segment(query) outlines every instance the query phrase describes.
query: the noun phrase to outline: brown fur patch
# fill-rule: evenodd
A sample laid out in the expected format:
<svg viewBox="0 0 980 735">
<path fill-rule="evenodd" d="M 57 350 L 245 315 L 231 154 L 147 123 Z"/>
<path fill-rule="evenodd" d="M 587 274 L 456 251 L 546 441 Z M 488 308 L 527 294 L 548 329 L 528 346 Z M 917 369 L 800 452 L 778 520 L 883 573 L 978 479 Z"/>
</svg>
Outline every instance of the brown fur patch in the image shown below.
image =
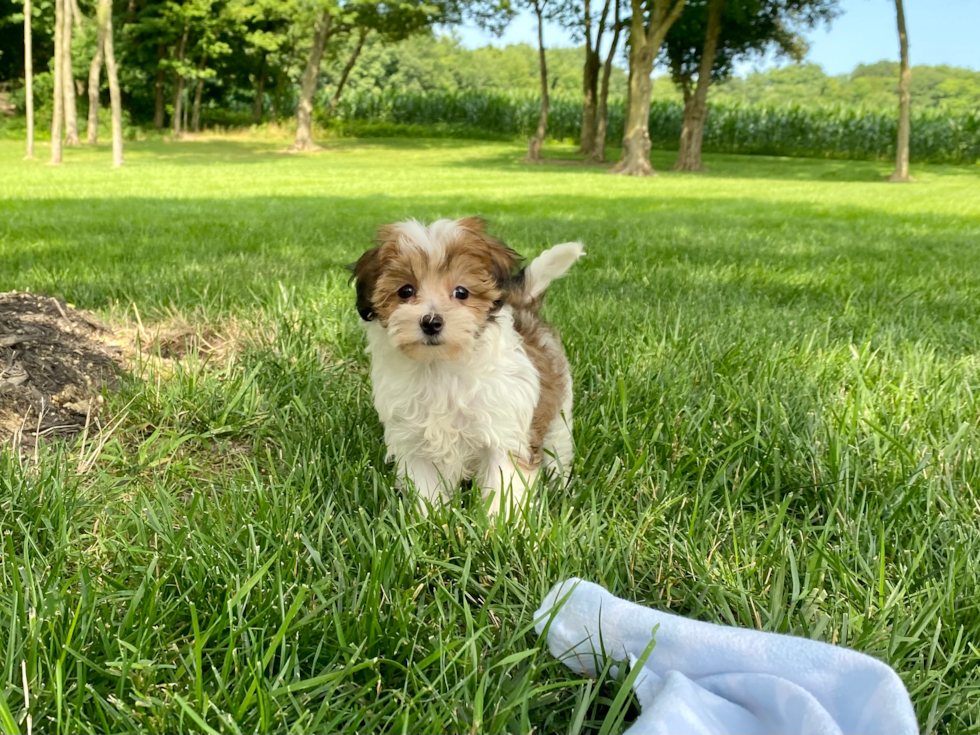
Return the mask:
<svg viewBox="0 0 980 735">
<path fill-rule="evenodd" d="M 490 236 L 485 233 L 483 220 L 476 218 L 466 218 L 457 222 L 462 231 L 462 236 L 450 247 L 477 254 L 489 262 L 491 274 L 497 282 L 497 287 L 501 286 L 510 279 L 514 270 L 523 259 L 518 253 L 499 240 Z"/>
<path fill-rule="evenodd" d="M 557 332 L 531 310 L 514 308 L 515 329 L 522 336 L 526 353 L 539 374 L 540 384 L 539 399 L 533 414 L 529 440 L 532 462 L 535 467 L 540 463 L 544 440 L 554 420 L 560 413 L 569 387 L 567 379 L 568 363 Z"/>
</svg>

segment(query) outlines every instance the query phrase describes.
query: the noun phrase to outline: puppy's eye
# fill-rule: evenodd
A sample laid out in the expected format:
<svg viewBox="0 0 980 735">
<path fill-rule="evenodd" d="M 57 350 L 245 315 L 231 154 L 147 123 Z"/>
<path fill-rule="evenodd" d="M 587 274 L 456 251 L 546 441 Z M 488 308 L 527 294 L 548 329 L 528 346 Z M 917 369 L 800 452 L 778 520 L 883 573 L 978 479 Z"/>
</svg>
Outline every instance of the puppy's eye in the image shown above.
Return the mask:
<svg viewBox="0 0 980 735">
<path fill-rule="evenodd" d="M 468 290 L 466 288 L 459 286 L 461 287 L 456 287 L 453 293 L 453 297 L 460 300 L 464 300 L 468 298 L 469 294 Z"/>
<path fill-rule="evenodd" d="M 403 299 L 408 299 L 412 297 L 415 293 L 415 288 L 411 285 L 406 284 L 398 290 L 398 296 Z"/>
</svg>

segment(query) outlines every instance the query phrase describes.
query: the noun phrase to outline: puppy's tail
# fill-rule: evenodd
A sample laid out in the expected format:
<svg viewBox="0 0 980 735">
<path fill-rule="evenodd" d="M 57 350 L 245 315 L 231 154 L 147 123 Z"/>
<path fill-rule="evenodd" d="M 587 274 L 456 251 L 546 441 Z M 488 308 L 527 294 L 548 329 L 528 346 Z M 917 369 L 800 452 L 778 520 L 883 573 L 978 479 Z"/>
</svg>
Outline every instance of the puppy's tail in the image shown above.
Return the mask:
<svg viewBox="0 0 980 735">
<path fill-rule="evenodd" d="M 577 241 L 557 245 L 542 253 L 512 279 L 508 289 L 508 302 L 515 306 L 537 310 L 546 291 L 551 282 L 565 275 L 574 263 L 585 254 L 582 244 Z"/>
</svg>

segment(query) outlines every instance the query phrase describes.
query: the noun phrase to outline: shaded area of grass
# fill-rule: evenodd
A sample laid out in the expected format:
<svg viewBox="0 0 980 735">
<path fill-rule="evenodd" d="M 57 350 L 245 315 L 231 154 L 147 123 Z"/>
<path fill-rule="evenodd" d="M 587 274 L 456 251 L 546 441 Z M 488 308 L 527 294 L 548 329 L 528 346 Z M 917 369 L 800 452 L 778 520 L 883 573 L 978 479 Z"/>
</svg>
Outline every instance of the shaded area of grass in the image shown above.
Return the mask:
<svg viewBox="0 0 980 735">
<path fill-rule="evenodd" d="M 975 168 L 925 168 L 914 186 L 887 186 L 877 165 L 708 156 L 709 174 L 626 181 L 589 168 L 520 165 L 521 146 L 450 141 L 338 142 L 329 153 L 300 157 L 279 155 L 276 142 L 240 140 L 131 146 L 126 170 L 110 171 L 103 151 L 71 151 L 60 170 L 19 162 L 19 148 L 0 143 L 0 164 L 15 174 L 0 183 L 0 289 L 38 288 L 115 319 L 157 320 L 175 312 L 210 324 L 236 318 L 271 336 L 241 354 L 203 364 L 190 357 L 166 380 L 147 367 L 111 399 L 107 434 L 43 454 L 35 466 L 4 456 L 0 468 L 0 636 L 0 691 L 25 730 L 24 678 L 35 731 L 431 731 L 520 732 L 599 731 L 619 683 L 582 682 L 555 663 L 531 632 L 532 612 L 552 583 L 573 573 L 605 584 L 616 594 L 705 620 L 804 635 L 861 649 L 894 665 L 908 685 L 924 731 L 962 732 L 980 729 L 980 500 L 980 359 L 980 181 Z M 468 494 L 423 522 L 391 487 L 344 265 L 366 247 L 381 221 L 482 214 L 509 244 L 529 255 L 554 242 L 581 238 L 590 254 L 549 296 L 548 317 L 561 328 L 575 372 L 577 460 L 572 485 L 540 492 L 526 530 L 490 529 Z"/>
</svg>

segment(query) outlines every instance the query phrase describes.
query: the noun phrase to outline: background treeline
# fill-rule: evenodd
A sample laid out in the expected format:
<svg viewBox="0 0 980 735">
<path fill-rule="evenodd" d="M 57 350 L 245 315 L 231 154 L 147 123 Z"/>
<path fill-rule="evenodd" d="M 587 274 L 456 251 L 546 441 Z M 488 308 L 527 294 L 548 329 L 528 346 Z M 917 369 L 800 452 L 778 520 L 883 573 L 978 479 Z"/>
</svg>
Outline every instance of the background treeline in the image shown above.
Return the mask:
<svg viewBox="0 0 980 735">
<path fill-rule="evenodd" d="M 539 82 L 537 50 L 526 44 L 471 49 L 464 47 L 457 36 L 450 34 L 417 36 L 393 45 L 370 41 L 348 79 L 347 88 L 351 92 L 394 90 L 405 92 L 472 91 L 538 92 Z M 720 80 L 709 89 L 709 99 L 728 102 L 789 104 L 807 102 L 895 109 L 899 74 L 899 62 L 882 61 L 857 67 L 849 74 L 827 75 L 818 63 L 795 63 Z M 913 108 L 968 112 L 980 109 L 980 71 L 947 66 L 914 65 L 912 77 Z M 582 96 L 582 48 L 548 48 L 549 86 L 557 95 Z M 682 100 L 682 93 L 666 73 L 655 77 L 653 99 Z M 610 95 L 624 98 L 627 87 L 626 59 L 618 58 L 610 78 Z M 329 88 L 340 68 L 323 68 Z"/>
<path fill-rule="evenodd" d="M 355 67 L 350 71 L 346 84 L 347 94 L 392 90 L 409 93 L 478 91 L 538 93 L 539 83 L 537 49 L 525 44 L 467 49 L 454 33 L 429 33 L 390 44 L 375 36 L 367 39 Z M 894 110 L 900 69 L 897 62 L 882 61 L 872 65 L 860 65 L 847 75 L 827 75 L 819 65 L 811 63 L 792 64 L 719 81 L 709 90 L 709 101 L 730 103 L 762 103 L 766 105 L 806 104 L 856 106 Z M 915 65 L 912 74 L 913 109 L 968 113 L 980 109 L 980 72 L 956 67 Z M 218 74 L 214 68 L 203 86 L 204 120 L 211 122 L 221 120 L 243 124 L 253 123 L 255 84 L 254 73 Z M 154 86 L 158 60 L 131 46 L 140 40 L 127 33 L 117 52 L 122 58 L 121 81 L 132 123 L 148 125 L 153 121 Z M 0 84 L 6 84 L 8 113 L 23 112 L 23 89 L 18 83 L 23 73 L 23 34 L 20 17 L 12 11 L 0 21 Z M 263 119 L 284 118 L 295 114 L 296 96 L 294 81 L 302 71 L 297 61 L 269 74 L 264 93 Z M 582 92 L 581 72 L 583 49 L 579 48 L 549 48 L 550 87 L 557 96 L 578 97 Z M 52 39 L 41 23 L 35 33 L 36 97 L 41 107 L 50 99 L 50 64 Z M 333 91 L 347 59 L 352 39 L 328 49 L 322 70 L 324 97 Z M 85 36 L 73 42 L 77 79 L 83 79 L 91 59 L 90 44 Z M 682 94 L 667 74 L 656 78 L 653 88 L 653 99 L 682 100 Z M 610 96 L 625 97 L 627 80 L 623 58 L 611 71 Z M 170 80 L 165 80 L 165 98 L 171 98 Z"/>
<path fill-rule="evenodd" d="M 704 134 L 705 152 L 773 155 L 862 160 L 891 160 L 895 154 L 897 123 L 893 110 L 838 105 L 733 102 L 723 98 L 710 103 Z M 347 95 L 339 105 L 332 124 L 339 133 L 358 137 L 425 136 L 501 139 L 525 139 L 533 133 L 538 119 L 538 96 L 532 92 L 474 91 L 384 92 L 371 90 Z M 980 159 L 980 111 L 958 113 L 925 109 L 913 112 L 911 151 L 913 161 L 943 163 L 973 163 Z M 677 151 L 684 109 L 679 99 L 655 99 L 651 105 L 649 129 L 654 148 Z M 556 95 L 550 99 L 549 134 L 556 139 L 580 141 L 581 97 Z M 624 133 L 623 104 L 613 104 L 609 111 L 609 137 L 616 142 Z"/>
<path fill-rule="evenodd" d="M 526 44 L 467 49 L 453 31 L 435 32 L 437 21 L 461 17 L 461 5 L 406 3 L 394 12 L 384 3 L 329 4 L 329 11 L 294 0 L 127 0 L 113 4 L 126 135 L 133 138 L 164 127 L 176 131 L 291 121 L 300 106 L 305 71 L 308 75 L 321 19 L 331 22 L 312 84 L 312 119 L 341 135 L 425 135 L 523 139 L 534 134 L 540 115 L 542 91 L 539 49 Z M 708 112 L 703 117 L 703 146 L 706 151 L 885 160 L 895 155 L 897 123 L 894 115 L 900 64 L 886 61 L 856 67 L 850 74 L 831 76 L 812 63 L 795 63 L 735 77 L 732 64 L 766 48 L 779 48 L 784 58 L 802 58 L 799 36 L 781 38 L 778 30 L 758 30 L 744 43 L 736 36 L 747 20 L 727 20 L 735 34 L 706 94 Z M 915 66 L 912 75 L 912 160 L 962 163 L 980 160 L 980 72 L 945 66 Z M 654 79 L 649 120 L 649 140 L 658 148 L 677 150 L 684 126 L 685 102 L 694 99 L 689 48 L 701 42 L 707 5 L 690 5 L 660 51 L 660 68 L 669 70 Z M 583 127 L 583 58 L 587 47 L 547 48 L 548 138 L 581 141 Z M 0 136 L 19 137 L 24 133 L 23 44 L 23 4 L 0 0 Z M 33 2 L 34 98 L 39 137 L 47 137 L 52 115 L 54 0 Z M 85 84 L 96 48 L 95 0 L 64 0 L 75 7 L 71 44 L 73 80 L 80 116 L 84 119 L 88 106 Z M 621 43 L 610 57 L 606 138 L 615 146 L 623 139 L 628 81 L 626 51 Z M 101 105 L 109 103 L 104 80 L 98 93 Z"/>
</svg>

